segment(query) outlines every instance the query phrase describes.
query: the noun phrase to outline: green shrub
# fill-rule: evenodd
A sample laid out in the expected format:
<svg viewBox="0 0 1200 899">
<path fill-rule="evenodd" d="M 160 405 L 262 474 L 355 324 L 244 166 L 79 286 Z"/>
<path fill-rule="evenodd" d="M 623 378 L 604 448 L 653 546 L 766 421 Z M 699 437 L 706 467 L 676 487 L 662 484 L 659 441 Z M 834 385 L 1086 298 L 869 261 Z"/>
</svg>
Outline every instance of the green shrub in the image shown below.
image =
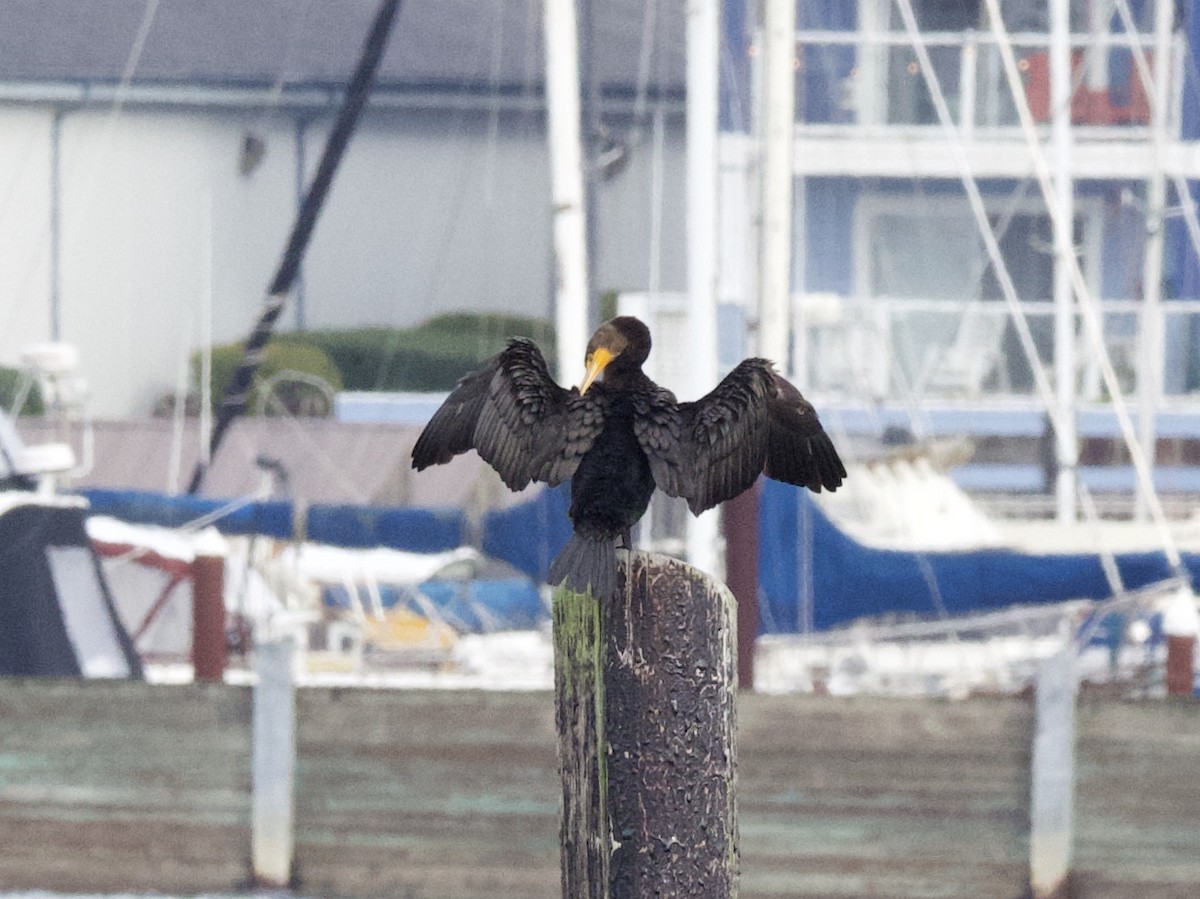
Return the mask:
<svg viewBox="0 0 1200 899">
<path fill-rule="evenodd" d="M 509 336 L 525 336 L 537 341 L 553 370 L 555 356 L 554 329 L 545 321 L 513 316 L 454 313 L 435 317 L 411 329 L 375 328 L 315 331 L 293 336 L 321 348 L 339 369 L 345 389 L 367 391 L 434 391 L 451 389 L 459 379 L 501 349 Z"/>
<path fill-rule="evenodd" d="M 276 402 L 266 404 L 266 414 L 331 415 L 333 410 L 323 391 L 309 382 L 315 378 L 326 383 L 334 393 L 342 389 L 343 384 L 340 372 L 327 353 L 318 347 L 293 338 L 279 338 L 269 343 L 251 389 L 246 414 L 257 414 L 260 404 L 260 390 L 270 382 Z M 212 403 L 214 408 L 220 405 L 225 391 L 244 355 L 244 344 L 238 343 L 215 346 L 212 351 L 211 373 Z M 191 356 L 193 383 L 199 384 L 200 359 L 198 351 Z M 298 372 L 300 377 L 288 378 L 286 372 Z"/>
<path fill-rule="evenodd" d="M 0 407 L 6 412 L 10 411 L 21 387 L 24 374 L 21 370 L 0 366 Z M 37 384 L 33 383 L 27 395 L 19 414 L 25 416 L 39 416 L 44 414 L 45 406 Z"/>
</svg>

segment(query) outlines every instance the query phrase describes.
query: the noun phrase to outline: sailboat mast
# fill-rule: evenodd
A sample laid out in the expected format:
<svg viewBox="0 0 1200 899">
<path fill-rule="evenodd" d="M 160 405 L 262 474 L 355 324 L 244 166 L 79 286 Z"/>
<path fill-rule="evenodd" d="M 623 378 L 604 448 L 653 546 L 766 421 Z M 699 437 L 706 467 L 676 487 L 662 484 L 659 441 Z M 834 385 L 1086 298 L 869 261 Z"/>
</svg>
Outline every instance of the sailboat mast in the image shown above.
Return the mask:
<svg viewBox="0 0 1200 899">
<path fill-rule="evenodd" d="M 1161 302 L 1163 273 L 1164 223 L 1167 189 L 1165 169 L 1168 137 L 1170 52 L 1174 7 L 1174 0 L 1158 0 L 1155 4 L 1154 82 L 1151 109 L 1151 133 L 1154 166 L 1147 182 L 1145 220 L 1146 238 L 1143 251 L 1142 296 L 1138 374 L 1137 379 L 1139 410 L 1139 443 L 1152 471 L 1155 464 L 1157 440 L 1156 414 L 1163 387 L 1164 339 Z M 1150 511 L 1145 485 L 1139 485 L 1135 513 L 1137 520 L 1146 520 Z"/>
<path fill-rule="evenodd" d="M 758 355 L 776 362 L 782 370 L 786 368 L 791 324 L 791 282 L 793 182 L 793 149 L 795 141 L 795 100 L 796 0 L 768 0 L 765 7 L 762 97 L 762 135 L 763 139 L 760 200 L 761 222 L 757 344 Z M 803 360 L 796 359 L 797 370 L 803 372 Z"/>
<path fill-rule="evenodd" d="M 720 0 L 688 0 L 686 6 L 687 100 L 687 281 L 688 285 L 687 330 L 690 385 L 714 385 L 717 375 L 717 335 L 716 320 L 718 233 L 717 200 L 718 188 L 719 66 Z M 688 562 L 717 578 L 723 575 L 718 548 L 719 523 L 716 509 L 689 521 L 687 540 Z"/>
<path fill-rule="evenodd" d="M 1071 158 L 1072 94 L 1073 84 L 1070 36 L 1070 0 L 1051 0 L 1050 31 L 1051 151 L 1054 191 L 1058 214 L 1052 217 L 1054 256 L 1053 289 L 1054 321 L 1054 357 L 1056 417 L 1056 517 L 1063 522 L 1077 520 L 1077 462 L 1079 453 L 1076 420 L 1077 383 L 1076 370 L 1077 323 L 1072 278 L 1074 259 L 1074 189 Z"/>
<path fill-rule="evenodd" d="M 583 375 L 582 362 L 588 336 L 588 249 L 582 150 L 579 45 L 576 0 L 545 0 L 543 26 L 545 49 L 545 87 L 550 166 L 553 242 L 554 313 L 557 339 L 557 375 L 564 383 L 577 383 Z"/>
</svg>

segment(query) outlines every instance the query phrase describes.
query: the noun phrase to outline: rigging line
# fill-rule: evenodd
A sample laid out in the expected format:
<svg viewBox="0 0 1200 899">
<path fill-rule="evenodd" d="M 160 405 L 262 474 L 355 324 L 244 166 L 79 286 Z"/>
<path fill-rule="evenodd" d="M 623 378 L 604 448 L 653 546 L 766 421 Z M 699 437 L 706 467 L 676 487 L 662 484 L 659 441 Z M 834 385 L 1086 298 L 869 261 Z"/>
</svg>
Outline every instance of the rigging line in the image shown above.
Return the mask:
<svg viewBox="0 0 1200 899">
<path fill-rule="evenodd" d="M 262 312 L 245 344 L 244 360 L 233 373 L 215 420 L 210 445 L 210 460 L 214 457 L 227 428 L 245 409 L 252 380 L 264 357 L 267 345 L 299 270 L 332 182 L 371 91 L 401 0 L 382 0 L 363 46 L 359 61 L 346 89 L 343 104 L 328 139 L 317 169 L 299 211 L 283 255 L 264 300 Z M 201 459 L 195 468 L 188 492 L 193 494 L 199 490 L 208 466 Z"/>
<path fill-rule="evenodd" d="M 1043 403 L 1051 415 L 1057 432 L 1062 430 L 1052 388 L 1042 364 L 1008 267 L 1003 257 L 995 232 L 987 215 L 985 204 L 952 117 L 937 74 L 933 67 L 923 38 L 919 30 L 910 0 L 896 0 L 913 48 L 918 57 L 922 73 L 939 119 L 959 169 L 960 178 L 1009 310 L 1023 350 L 1033 373 L 1037 389 Z"/>
<path fill-rule="evenodd" d="M 1135 24 L 1127 0 L 1117 0 L 1117 9 L 1124 28 L 1131 35 L 1132 55 L 1154 116 L 1165 122 L 1168 114 L 1167 110 L 1158 109 L 1159 96 L 1148 60 L 1148 55 Z M 1177 169 L 1171 168 L 1169 175 L 1176 192 L 1191 245 L 1200 261 L 1200 222 L 1188 182 Z M 1195 71 L 1195 60 L 1192 56 L 1193 71 Z M 1163 222 L 1159 222 L 1157 226 L 1162 227 Z M 1165 160 L 1160 160 L 1161 164 L 1165 165 Z"/>
<path fill-rule="evenodd" d="M 1007 206 L 1002 212 L 994 228 L 995 233 L 998 241 L 1003 241 L 1019 213 L 1022 204 L 1032 183 L 1032 178 L 1027 175 L 1018 184 L 1011 197 Z M 974 296 L 975 292 L 981 290 L 982 282 L 987 273 L 990 261 L 986 256 L 981 256 L 976 261 L 970 274 L 970 287 L 968 291 L 969 295 Z"/>
<path fill-rule="evenodd" d="M 1112 548 L 1105 539 L 1105 536 L 1099 525 L 1100 517 L 1090 490 L 1082 481 L 1079 485 L 1080 500 L 1085 510 L 1085 516 L 1091 528 L 1093 540 L 1098 550 L 1101 566 L 1113 596 L 1121 596 L 1127 592 Z"/>
<path fill-rule="evenodd" d="M 499 99 L 499 84 L 504 42 L 504 22 L 505 0 L 493 0 L 494 10 L 493 33 L 489 77 L 489 89 L 491 93 L 486 140 L 486 151 L 483 177 L 485 208 L 493 208 L 494 202 L 495 158 L 499 135 L 500 104 Z"/>
<path fill-rule="evenodd" d="M 289 30 L 279 71 L 272 84 L 267 100 L 258 118 L 256 127 L 261 128 L 272 114 L 281 104 L 284 91 L 291 75 L 290 70 L 295 59 L 295 52 L 306 23 L 306 16 L 313 0 L 302 0 L 298 8 L 292 11 L 292 26 Z"/>
<path fill-rule="evenodd" d="M 633 110 L 634 136 L 640 138 L 640 132 L 646 117 L 648 97 L 648 88 L 654 55 L 656 40 L 658 9 L 658 0 L 647 0 L 643 16 L 642 31 L 636 78 L 635 100 Z"/>
<path fill-rule="evenodd" d="M 307 455 L 317 460 L 326 476 L 340 484 L 347 494 L 361 504 L 370 504 L 371 499 L 348 473 L 344 460 L 335 458 L 334 454 L 315 439 L 310 429 L 302 425 L 310 419 L 294 414 L 273 393 L 268 396 L 265 404 L 280 412 L 270 418 L 285 424 L 296 444 L 301 444 Z M 252 463 L 258 451 L 253 449 L 246 454 L 247 461 Z M 261 382 L 255 386 L 262 387 Z"/>
<path fill-rule="evenodd" d="M 196 532 L 250 505 L 270 499 L 270 489 L 260 488 L 254 492 L 234 498 L 205 514 L 177 526 L 173 529 L 185 533 Z M 122 564 L 133 561 L 156 550 L 149 546 L 132 547 L 126 552 L 105 560 L 114 565 Z"/>
<path fill-rule="evenodd" d="M 1150 467 L 1136 432 L 1104 339 L 1102 323 L 1078 261 L 1074 254 L 1067 254 L 1068 271 L 1091 346 L 1100 364 L 1100 371 L 1135 470 L 1140 488 L 1147 499 L 1147 506 L 1159 532 L 1167 559 L 1176 572 L 1183 574 L 1182 559 L 1168 525 L 1160 499 L 1154 486 Z M 1038 140 L 1036 129 L 1023 88 L 1011 42 L 999 8 L 999 0 L 985 0 L 991 17 L 993 31 L 997 39 L 1012 97 L 1020 118 L 1025 139 L 1035 164 L 1035 171 L 1050 217 L 1057 222 L 1063 214 L 1057 203 L 1048 162 Z M 908 5 L 911 0 L 897 0 Z"/>
<path fill-rule="evenodd" d="M 468 183 L 476 173 L 475 168 L 465 158 L 471 149 L 464 140 L 467 103 L 457 102 L 445 132 L 448 153 L 454 149 L 460 150 L 463 161 L 457 168 L 457 177 L 450 202 L 443 207 L 447 211 L 442 224 L 435 235 L 433 226 L 426 230 L 430 244 L 436 241 L 436 246 L 424 256 L 432 259 L 425 285 L 421 291 L 413 293 L 424 299 L 423 307 L 427 310 L 435 309 L 434 299 L 438 296 L 440 283 L 448 267 L 450 246 L 466 200 Z M 401 347 L 401 340 L 394 331 L 388 338 L 377 368 L 374 390 L 382 390 L 389 375 L 393 374 L 392 365 Z M 474 88 L 465 78 L 459 85 L 455 95 L 458 100 L 465 98 Z M 475 57 L 483 56 L 485 35 L 476 33 Z M 498 94 L 499 83 L 491 83 L 489 87 L 495 98 Z"/>
<path fill-rule="evenodd" d="M 655 106 L 652 128 L 651 179 L 650 202 L 650 225 L 647 290 L 653 298 L 661 291 L 662 273 L 663 208 L 664 184 L 665 127 L 663 106 L 661 102 Z"/>
</svg>

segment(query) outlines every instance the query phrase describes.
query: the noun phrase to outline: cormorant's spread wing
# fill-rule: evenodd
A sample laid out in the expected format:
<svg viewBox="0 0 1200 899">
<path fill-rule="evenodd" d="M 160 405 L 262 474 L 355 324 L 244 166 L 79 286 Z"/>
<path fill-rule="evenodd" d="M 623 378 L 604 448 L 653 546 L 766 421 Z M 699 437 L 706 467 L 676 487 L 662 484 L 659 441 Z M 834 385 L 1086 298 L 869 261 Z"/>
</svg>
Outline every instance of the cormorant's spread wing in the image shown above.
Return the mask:
<svg viewBox="0 0 1200 899">
<path fill-rule="evenodd" d="M 519 491 L 535 479 L 555 486 L 570 477 L 602 428 L 606 406 L 601 394 L 580 396 L 577 389 L 566 390 L 552 380 L 543 356 L 533 341 L 513 337 L 505 348 L 475 372 L 463 377 L 430 421 L 413 448 L 413 467 L 419 471 L 473 448 L 495 469 L 509 488 Z"/>
<path fill-rule="evenodd" d="M 646 453 L 658 486 L 669 494 L 684 496 L 693 512 L 697 514 L 747 490 L 762 472 L 775 479 L 813 489 L 837 489 L 846 472 L 812 405 L 764 359 L 747 359 L 737 366 L 714 390 L 696 402 L 677 405 L 673 420 L 667 407 L 656 408 L 648 419 L 639 409 L 639 442 Z"/>
<path fill-rule="evenodd" d="M 679 406 L 673 393 L 654 384 L 652 389 L 636 392 L 632 398 L 634 409 L 634 432 L 640 446 L 647 457 L 656 486 L 669 495 L 675 497 L 688 495 L 690 485 L 688 460 L 682 450 L 682 423 Z"/>
<path fill-rule="evenodd" d="M 842 484 L 847 472 L 831 440 L 821 425 L 815 409 L 790 382 L 772 371 L 775 389 L 768 399 L 770 434 L 764 473 L 771 478 L 819 492 L 823 488 L 832 491 Z"/>
</svg>

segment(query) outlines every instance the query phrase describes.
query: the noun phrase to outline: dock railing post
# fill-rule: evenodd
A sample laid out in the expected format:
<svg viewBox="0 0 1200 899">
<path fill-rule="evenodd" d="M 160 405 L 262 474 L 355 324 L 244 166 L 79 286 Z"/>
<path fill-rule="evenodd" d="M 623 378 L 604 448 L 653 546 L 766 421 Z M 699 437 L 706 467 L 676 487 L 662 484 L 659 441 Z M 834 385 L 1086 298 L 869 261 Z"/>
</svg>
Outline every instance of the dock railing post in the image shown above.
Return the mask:
<svg viewBox="0 0 1200 899">
<path fill-rule="evenodd" d="M 226 610 L 224 598 L 224 583 L 225 561 L 223 554 L 206 547 L 205 552 L 197 554 L 192 564 L 193 598 L 193 636 L 192 655 L 194 679 L 199 682 L 222 682 L 228 658 L 228 639 L 226 633 Z"/>
<path fill-rule="evenodd" d="M 1035 709 L 1035 732 L 1032 755 L 1030 810 L 1030 890 L 1033 899 L 1056 899 L 1069 895 L 1072 858 L 1073 831 L 1075 728 L 1077 684 L 1074 645 L 1069 643 L 1054 655 L 1041 661 L 1037 675 Z"/>
<path fill-rule="evenodd" d="M 251 809 L 253 882 L 257 887 L 285 888 L 291 880 L 294 848 L 293 813 L 296 746 L 294 658 L 296 641 L 289 637 L 255 646 L 255 670 L 257 677 L 253 695 L 252 754 L 252 805 Z"/>
<path fill-rule="evenodd" d="M 555 685 L 560 767 L 563 788 L 562 883 L 564 899 L 638 899 L 657 896 L 700 896 L 717 899 L 736 896 L 738 849 L 735 801 L 736 608 L 730 591 L 697 570 L 675 559 L 638 553 L 622 569 L 622 594 L 612 603 L 559 588 L 554 597 Z"/>
</svg>

